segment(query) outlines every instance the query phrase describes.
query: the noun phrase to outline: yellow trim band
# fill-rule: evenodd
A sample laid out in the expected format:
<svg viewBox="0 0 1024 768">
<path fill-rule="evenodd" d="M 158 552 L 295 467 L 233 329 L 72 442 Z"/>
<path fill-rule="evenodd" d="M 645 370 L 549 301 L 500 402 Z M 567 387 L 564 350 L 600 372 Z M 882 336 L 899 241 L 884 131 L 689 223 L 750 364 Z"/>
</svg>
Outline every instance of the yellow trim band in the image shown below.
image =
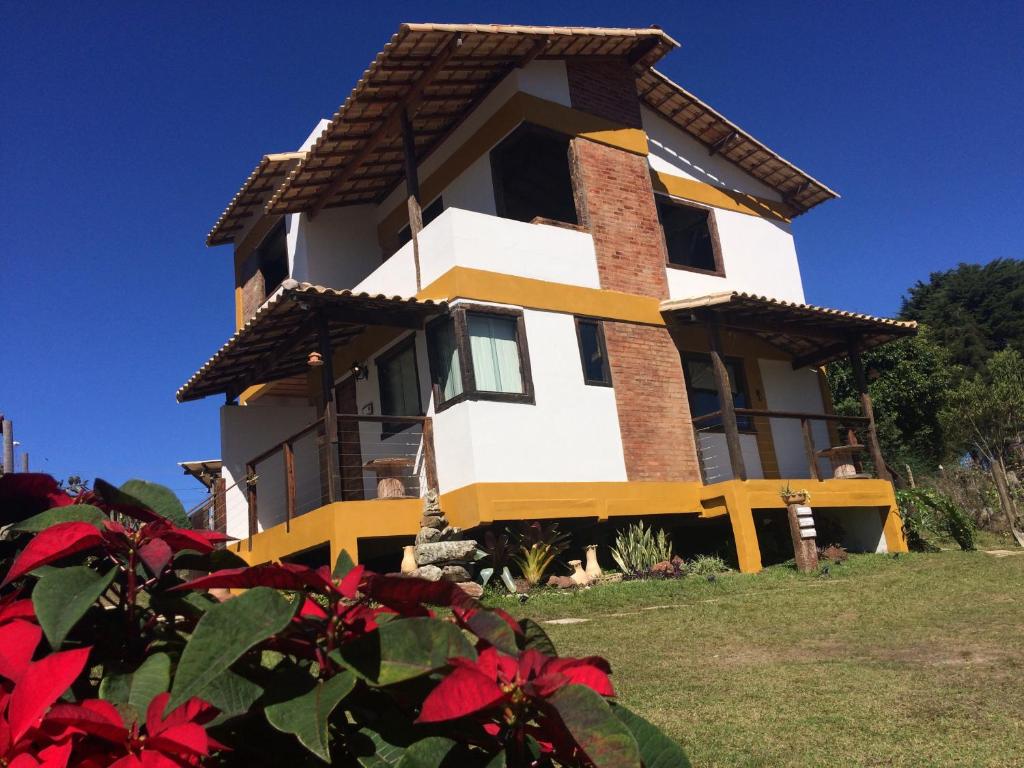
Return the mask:
<svg viewBox="0 0 1024 768">
<path fill-rule="evenodd" d="M 785 204 L 775 201 L 714 186 L 701 181 L 689 179 L 658 171 L 651 170 L 651 174 L 654 191 L 717 208 L 788 223 L 794 213 Z"/>
</svg>

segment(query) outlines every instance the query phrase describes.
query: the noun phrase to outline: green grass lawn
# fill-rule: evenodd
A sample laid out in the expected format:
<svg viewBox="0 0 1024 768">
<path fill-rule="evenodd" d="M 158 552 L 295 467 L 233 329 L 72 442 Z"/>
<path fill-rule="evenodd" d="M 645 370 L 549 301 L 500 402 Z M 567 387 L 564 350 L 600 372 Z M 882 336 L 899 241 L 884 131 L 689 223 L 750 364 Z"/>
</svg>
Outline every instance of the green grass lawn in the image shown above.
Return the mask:
<svg viewBox="0 0 1024 768">
<path fill-rule="evenodd" d="M 726 574 L 713 583 L 695 576 L 675 581 L 604 584 L 582 592 L 543 591 L 520 607 L 509 598 L 491 597 L 487 601 L 536 620 L 587 619 L 577 623 L 543 623 L 562 655 L 602 655 L 610 661 L 619 698 L 681 742 L 697 766 L 1024 766 L 1024 556 L 998 558 L 979 552 L 945 551 L 935 554 L 853 556 L 847 563 L 832 567 L 830 577 L 803 576 L 786 566 L 776 566 L 756 575 Z"/>
</svg>

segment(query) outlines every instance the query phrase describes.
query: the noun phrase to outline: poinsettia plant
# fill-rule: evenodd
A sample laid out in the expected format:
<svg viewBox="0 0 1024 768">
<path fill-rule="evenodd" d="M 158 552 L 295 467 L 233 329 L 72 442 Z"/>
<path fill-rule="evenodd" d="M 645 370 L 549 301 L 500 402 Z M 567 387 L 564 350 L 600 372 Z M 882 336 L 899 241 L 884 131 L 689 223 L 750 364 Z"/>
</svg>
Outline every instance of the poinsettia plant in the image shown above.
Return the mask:
<svg viewBox="0 0 1024 768">
<path fill-rule="evenodd" d="M 423 766 L 647 768 L 689 765 L 680 748 L 648 722 L 615 702 L 609 666 L 602 658 L 562 658 L 539 625 L 481 605 L 452 583 L 373 574 L 342 553 L 333 569 L 284 563 L 250 566 L 223 546 L 224 534 L 191 529 L 180 503 L 166 487 L 132 480 L 118 488 L 99 480 L 73 497 L 48 476 L 23 474 L 0 477 L 0 767 L 163 768 L 205 765 L 321 765 L 411 768 Z M 209 592 L 232 590 L 222 602 Z"/>
</svg>

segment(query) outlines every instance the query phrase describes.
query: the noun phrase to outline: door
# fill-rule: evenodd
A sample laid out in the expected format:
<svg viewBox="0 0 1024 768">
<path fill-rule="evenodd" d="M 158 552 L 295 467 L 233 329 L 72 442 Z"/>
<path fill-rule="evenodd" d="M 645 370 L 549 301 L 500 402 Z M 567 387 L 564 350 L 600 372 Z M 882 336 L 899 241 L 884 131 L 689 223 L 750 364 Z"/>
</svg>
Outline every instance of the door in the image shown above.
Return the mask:
<svg viewBox="0 0 1024 768">
<path fill-rule="evenodd" d="M 358 413 L 358 409 L 355 378 L 350 376 L 336 386 L 336 405 L 339 416 L 339 460 L 342 496 L 343 501 L 364 500 L 363 470 L 359 434 L 359 421 L 354 418 L 345 418 L 346 415 L 354 415 Z"/>
</svg>

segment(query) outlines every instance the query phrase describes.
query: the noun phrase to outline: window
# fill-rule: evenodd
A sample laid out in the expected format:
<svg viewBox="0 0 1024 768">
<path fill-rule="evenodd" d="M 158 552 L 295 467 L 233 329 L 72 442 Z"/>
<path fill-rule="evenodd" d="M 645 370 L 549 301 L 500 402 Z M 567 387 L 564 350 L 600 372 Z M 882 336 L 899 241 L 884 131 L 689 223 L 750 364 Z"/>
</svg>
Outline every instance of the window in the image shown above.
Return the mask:
<svg viewBox="0 0 1024 768">
<path fill-rule="evenodd" d="M 656 198 L 658 215 L 663 230 L 669 266 L 677 267 L 724 275 L 714 215 L 710 209 L 687 205 L 659 194 Z"/>
<path fill-rule="evenodd" d="M 264 297 L 270 296 L 277 287 L 288 277 L 288 260 L 286 231 L 283 218 L 263 240 L 257 248 L 254 254 L 264 281 Z"/>
<path fill-rule="evenodd" d="M 685 355 L 684 360 L 684 369 L 691 415 L 694 418 L 718 411 L 721 408 L 710 356 L 706 355 Z M 726 359 L 725 363 L 731 385 L 734 408 L 749 408 L 749 399 L 741 360 Z M 737 416 L 739 430 L 750 432 L 755 430 L 750 416 Z M 721 428 L 721 418 L 701 423 L 701 427 Z"/>
<path fill-rule="evenodd" d="M 443 212 L 444 208 L 442 197 L 438 196 L 431 204 L 422 209 L 422 223 L 424 227 L 439 216 Z M 411 228 L 408 223 L 399 230 L 396 249 L 401 247 L 411 240 Z"/>
<path fill-rule="evenodd" d="M 499 216 L 526 222 L 540 217 L 576 225 L 577 219 L 568 160 L 569 137 L 528 124 L 522 124 L 498 144 L 490 153 L 496 206 Z"/>
<path fill-rule="evenodd" d="M 533 403 L 532 381 L 522 311 L 497 308 L 460 305 L 452 309 L 450 316 L 436 319 L 428 325 L 427 334 L 433 391 L 438 411 L 464 399 Z"/>
<path fill-rule="evenodd" d="M 603 330 L 603 324 L 597 320 L 576 317 L 576 327 L 585 385 L 611 386 L 611 379 Z"/>
<path fill-rule="evenodd" d="M 422 416 L 415 348 L 415 335 L 413 334 L 382 355 L 377 360 L 378 381 L 380 390 L 381 412 L 383 416 Z M 382 436 L 387 437 L 395 434 L 412 425 L 412 422 L 384 422 L 382 429 Z"/>
</svg>

